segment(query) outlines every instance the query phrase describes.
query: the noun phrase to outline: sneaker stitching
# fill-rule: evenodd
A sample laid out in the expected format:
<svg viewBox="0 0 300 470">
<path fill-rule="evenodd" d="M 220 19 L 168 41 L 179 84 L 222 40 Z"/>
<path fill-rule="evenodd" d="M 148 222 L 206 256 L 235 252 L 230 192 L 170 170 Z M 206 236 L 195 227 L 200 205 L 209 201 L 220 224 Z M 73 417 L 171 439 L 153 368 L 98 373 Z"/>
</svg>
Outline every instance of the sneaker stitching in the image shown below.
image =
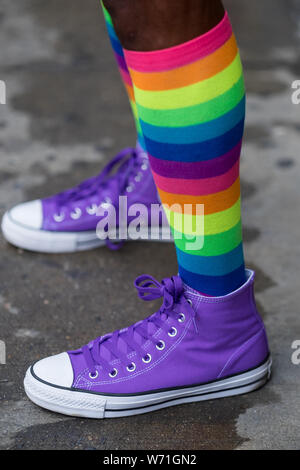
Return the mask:
<svg viewBox="0 0 300 470">
<path fill-rule="evenodd" d="M 123 382 L 137 377 L 146 372 L 148 372 L 158 365 L 161 362 L 166 359 L 171 352 L 180 344 L 186 335 L 189 328 L 192 322 L 192 319 L 190 319 L 182 333 L 182 334 L 175 343 L 173 343 L 169 349 L 164 354 L 148 367 L 144 368 L 144 369 L 139 371 L 134 374 L 114 380 L 95 382 L 89 382 L 93 386 L 104 385 L 108 385 Z M 81 373 L 76 381 L 77 384 L 79 378 L 87 379 L 82 375 L 89 370 L 85 368 L 85 371 Z"/>
</svg>

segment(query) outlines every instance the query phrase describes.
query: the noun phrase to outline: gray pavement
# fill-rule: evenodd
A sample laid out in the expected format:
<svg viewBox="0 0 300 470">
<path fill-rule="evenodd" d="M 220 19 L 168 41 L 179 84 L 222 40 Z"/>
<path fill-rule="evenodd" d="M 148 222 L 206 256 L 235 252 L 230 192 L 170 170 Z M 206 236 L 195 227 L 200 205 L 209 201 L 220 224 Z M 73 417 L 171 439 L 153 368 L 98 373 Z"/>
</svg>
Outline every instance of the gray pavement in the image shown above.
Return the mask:
<svg viewBox="0 0 300 470">
<path fill-rule="evenodd" d="M 291 103 L 291 83 L 300 77 L 300 9 L 294 0 L 227 1 L 239 41 L 245 68 L 248 91 L 247 129 L 242 163 L 244 220 L 247 264 L 257 270 L 257 298 L 268 329 L 274 361 L 273 379 L 267 387 L 255 393 L 240 397 L 176 407 L 138 417 L 103 421 L 73 419 L 41 410 L 29 402 L 24 395 L 22 381 L 27 366 L 38 358 L 80 346 L 95 336 L 126 325 L 149 313 L 153 307 L 141 304 L 131 286 L 135 277 L 146 271 L 160 279 L 176 272 L 175 254 L 172 245 L 145 243 L 128 244 L 120 252 L 112 253 L 104 249 L 69 255 L 47 255 L 24 252 L 9 246 L 0 237 L 0 338 L 7 344 L 7 365 L 0 365 L 0 449 L 300 449 L 300 366 L 291 364 L 292 342 L 300 338 L 299 306 L 300 230 L 299 220 L 300 184 L 300 107 Z M 91 0 L 21 0 L 17 2 L 2 0 L 0 6 L 0 79 L 6 81 L 8 103 L 0 106 L 0 215 L 11 205 L 24 200 L 47 195 L 71 185 L 96 172 L 120 147 L 134 144 L 134 130 L 126 97 L 112 56 L 98 2 Z"/>
</svg>

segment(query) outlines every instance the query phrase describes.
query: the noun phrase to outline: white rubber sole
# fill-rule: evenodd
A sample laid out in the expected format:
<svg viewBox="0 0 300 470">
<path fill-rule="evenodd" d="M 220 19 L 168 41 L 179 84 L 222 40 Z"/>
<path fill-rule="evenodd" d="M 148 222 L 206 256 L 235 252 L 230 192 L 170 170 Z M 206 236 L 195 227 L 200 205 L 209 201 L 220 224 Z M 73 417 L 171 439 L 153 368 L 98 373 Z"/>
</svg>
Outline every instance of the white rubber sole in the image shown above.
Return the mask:
<svg viewBox="0 0 300 470">
<path fill-rule="evenodd" d="M 10 213 L 6 212 L 3 217 L 1 226 L 4 237 L 8 242 L 17 247 L 27 250 L 43 253 L 66 253 L 91 250 L 105 245 L 105 241 L 98 238 L 96 234 L 96 230 L 81 232 L 55 232 L 36 229 L 32 229 L 15 221 L 11 218 Z M 141 233 L 140 241 L 169 242 L 173 241 L 170 237 L 170 231 L 168 227 L 159 228 L 159 239 L 152 239 L 148 235 L 148 228 L 146 233 Z"/>
<path fill-rule="evenodd" d="M 272 361 L 270 356 L 262 365 L 249 371 L 224 379 L 196 386 L 172 389 L 150 393 L 133 395 L 104 395 L 54 386 L 42 381 L 35 376 L 31 367 L 27 371 L 24 382 L 25 391 L 28 397 L 36 404 L 46 409 L 66 415 L 98 419 L 107 418 L 122 417 L 146 413 L 164 408 L 181 404 L 215 399 L 248 393 L 258 389 L 267 383 L 271 375 Z"/>
</svg>

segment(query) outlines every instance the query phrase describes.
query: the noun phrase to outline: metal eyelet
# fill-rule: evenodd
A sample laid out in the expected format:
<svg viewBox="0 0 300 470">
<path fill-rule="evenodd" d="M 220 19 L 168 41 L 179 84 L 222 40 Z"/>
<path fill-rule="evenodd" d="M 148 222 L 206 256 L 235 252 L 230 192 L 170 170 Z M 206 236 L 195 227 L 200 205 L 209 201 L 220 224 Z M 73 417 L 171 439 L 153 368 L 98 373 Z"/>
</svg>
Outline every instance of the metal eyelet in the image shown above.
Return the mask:
<svg viewBox="0 0 300 470">
<path fill-rule="evenodd" d="M 161 340 L 156 344 L 156 348 L 160 351 L 164 350 L 165 348 L 165 342 L 162 340 Z"/>
<path fill-rule="evenodd" d="M 185 317 L 184 313 L 180 313 L 179 316 L 178 321 L 179 323 L 183 323 L 184 322 L 186 317 Z"/>
<path fill-rule="evenodd" d="M 170 337 L 175 337 L 177 334 L 177 329 L 174 327 L 172 327 L 170 331 L 169 330 L 168 334 Z"/>
<path fill-rule="evenodd" d="M 53 215 L 53 219 L 58 223 L 62 222 L 65 218 L 65 214 L 63 213 L 59 214 L 55 214 Z"/>
<path fill-rule="evenodd" d="M 128 187 L 127 185 L 126 192 L 131 193 L 133 190 L 134 189 L 134 185 L 129 185 Z"/>
<path fill-rule="evenodd" d="M 137 182 L 140 182 L 141 181 L 143 176 L 141 172 L 139 172 L 135 178 L 136 183 Z"/>
<path fill-rule="evenodd" d="M 136 365 L 133 361 L 129 366 L 126 367 L 127 371 L 130 372 L 134 372 L 136 369 Z"/>
<path fill-rule="evenodd" d="M 82 214 L 82 212 L 80 208 L 75 208 L 74 212 L 70 212 L 72 213 L 70 215 L 72 219 L 76 220 L 80 218 Z"/>
<path fill-rule="evenodd" d="M 92 204 L 92 205 L 86 208 L 86 212 L 90 215 L 95 215 L 97 212 L 98 207 L 97 204 Z"/>
<path fill-rule="evenodd" d="M 145 355 L 142 359 L 143 362 L 147 364 L 151 362 L 152 358 L 152 357 L 149 353 Z"/>
<path fill-rule="evenodd" d="M 118 371 L 115 367 L 109 374 L 110 377 L 113 378 L 117 376 L 118 372 Z"/>
<path fill-rule="evenodd" d="M 94 380 L 98 377 L 99 374 L 97 370 L 94 375 L 90 373 L 89 372 L 89 377 Z"/>
<path fill-rule="evenodd" d="M 187 299 L 187 301 L 191 307 L 193 305 L 192 301 L 189 299 Z"/>
<path fill-rule="evenodd" d="M 141 167 L 142 170 L 145 171 L 148 169 L 148 164 L 145 162 L 144 162 Z"/>
</svg>

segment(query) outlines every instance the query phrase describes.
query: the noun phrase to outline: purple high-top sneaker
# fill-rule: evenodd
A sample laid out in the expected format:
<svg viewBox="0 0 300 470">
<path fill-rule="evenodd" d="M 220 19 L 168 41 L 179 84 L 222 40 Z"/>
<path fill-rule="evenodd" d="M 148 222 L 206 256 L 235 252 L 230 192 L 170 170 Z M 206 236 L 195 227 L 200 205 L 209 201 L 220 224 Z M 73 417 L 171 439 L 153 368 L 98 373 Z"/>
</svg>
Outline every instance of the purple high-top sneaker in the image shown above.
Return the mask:
<svg viewBox="0 0 300 470">
<path fill-rule="evenodd" d="M 68 415 L 95 418 L 118 417 L 143 413 L 174 405 L 242 394 L 258 389 L 267 382 L 271 374 L 271 362 L 265 328 L 256 308 L 253 291 L 254 273 L 247 270 L 247 281 L 240 289 L 224 297 L 211 298 L 202 296 L 183 284 L 182 280 L 176 276 L 159 282 L 147 275 L 137 278 L 135 285 L 141 298 L 146 301 L 163 297 L 163 304 L 159 311 L 142 321 L 130 327 L 99 338 L 80 349 L 41 360 L 28 369 L 24 382 L 26 394 L 35 403 L 44 408 Z"/>
<path fill-rule="evenodd" d="M 98 222 L 105 217 L 105 208 L 111 204 L 116 210 L 116 229 L 114 233 L 114 239 L 120 240 L 118 235 L 119 207 L 119 196 L 127 196 L 126 200 L 128 209 L 136 204 L 143 204 L 147 210 L 148 220 L 143 224 L 139 235 L 141 239 L 149 239 L 149 232 L 151 212 L 151 206 L 160 204 L 150 168 L 147 155 L 138 145 L 135 149 L 131 148 L 125 149 L 110 162 L 98 176 L 88 179 L 78 186 L 48 198 L 32 201 L 15 206 L 4 215 L 2 222 L 2 230 L 5 237 L 12 244 L 22 248 L 34 251 L 52 253 L 71 252 L 91 249 L 105 244 L 105 230 L 95 232 Z M 154 219 L 159 221 L 156 226 L 151 225 L 152 233 L 157 233 L 156 240 L 170 240 L 170 232 L 166 220 L 159 210 L 159 216 Z M 127 212 L 128 217 L 123 223 L 125 230 L 134 218 Z M 99 213 L 99 208 L 103 208 L 103 213 Z M 143 229 L 147 233 L 142 233 Z"/>
</svg>

